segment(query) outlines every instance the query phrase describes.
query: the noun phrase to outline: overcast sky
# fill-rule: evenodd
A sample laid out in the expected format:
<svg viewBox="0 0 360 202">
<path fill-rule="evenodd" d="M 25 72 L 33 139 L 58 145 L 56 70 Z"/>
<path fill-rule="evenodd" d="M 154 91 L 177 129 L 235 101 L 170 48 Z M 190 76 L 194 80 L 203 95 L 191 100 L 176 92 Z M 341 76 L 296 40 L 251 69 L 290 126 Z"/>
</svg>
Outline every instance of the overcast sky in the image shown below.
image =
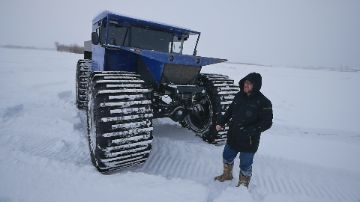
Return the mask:
<svg viewBox="0 0 360 202">
<path fill-rule="evenodd" d="M 104 10 L 108 10 L 127 15 L 163 22 L 202 31 L 198 55 L 227 58 L 232 61 L 278 65 L 321 66 L 347 66 L 360 67 L 360 0 L 228 0 L 218 1 L 205 0 L 201 1 L 189 0 L 142 0 L 55 0 L 0 0 L 0 23 L 1 27 L 0 38 L 0 44 L 31 45 L 45 47 L 53 47 L 55 41 L 68 44 L 76 43 L 81 45 L 84 40 L 90 39 L 91 21 L 94 16 Z"/>
</svg>

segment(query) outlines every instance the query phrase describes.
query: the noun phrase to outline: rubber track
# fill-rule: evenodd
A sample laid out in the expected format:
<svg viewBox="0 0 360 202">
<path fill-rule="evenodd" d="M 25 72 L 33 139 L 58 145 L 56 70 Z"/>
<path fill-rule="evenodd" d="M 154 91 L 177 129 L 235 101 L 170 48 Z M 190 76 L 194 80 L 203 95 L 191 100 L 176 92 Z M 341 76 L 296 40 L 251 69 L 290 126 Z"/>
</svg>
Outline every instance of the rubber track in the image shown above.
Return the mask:
<svg viewBox="0 0 360 202">
<path fill-rule="evenodd" d="M 240 90 L 238 86 L 234 85 L 234 81 L 225 75 L 217 74 L 201 74 L 201 79 L 211 99 L 214 114 L 213 117 L 213 121 L 214 127 L 211 128 L 208 135 L 212 136 L 205 139 L 205 140 L 210 142 L 214 144 L 222 144 L 226 141 L 228 129 L 230 128 L 226 127 L 224 131 L 217 132 L 215 129 L 215 124 L 221 117 L 225 112 L 232 102 L 235 96 Z"/>
<path fill-rule="evenodd" d="M 91 83 L 88 89 L 92 95 L 88 106 L 92 105 L 94 119 L 96 130 L 96 144 L 95 151 L 90 151 L 95 166 L 100 172 L 105 173 L 112 172 L 123 168 L 143 164 L 148 157 L 151 151 L 151 143 L 153 138 L 152 133 L 153 129 L 152 125 L 152 121 L 153 112 L 151 106 L 151 91 L 143 86 L 143 82 L 137 74 L 129 72 L 94 72 L 91 77 Z M 90 144 L 90 127 L 89 129 L 89 146 Z M 91 118 L 90 112 L 87 119 Z"/>
<path fill-rule="evenodd" d="M 76 71 L 76 104 L 79 110 L 80 109 L 85 109 L 87 108 L 88 98 L 87 92 L 89 75 L 90 75 L 90 68 L 91 70 L 92 61 L 88 59 L 80 59 L 77 64 Z"/>
</svg>

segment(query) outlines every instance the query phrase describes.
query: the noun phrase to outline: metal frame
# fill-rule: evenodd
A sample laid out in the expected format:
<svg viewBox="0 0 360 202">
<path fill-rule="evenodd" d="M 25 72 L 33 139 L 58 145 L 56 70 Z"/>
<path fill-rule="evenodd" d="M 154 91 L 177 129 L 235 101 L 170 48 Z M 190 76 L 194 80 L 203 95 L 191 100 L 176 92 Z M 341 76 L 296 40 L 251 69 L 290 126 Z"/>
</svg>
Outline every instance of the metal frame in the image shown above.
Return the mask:
<svg viewBox="0 0 360 202">
<path fill-rule="evenodd" d="M 95 68 L 98 71 L 131 71 L 135 72 L 139 71 L 138 66 L 140 61 L 147 70 L 146 70 L 152 78 L 154 84 L 157 87 L 161 86 L 165 65 L 181 65 L 185 68 L 201 68 L 206 65 L 218 63 L 226 61 L 225 59 L 202 57 L 196 56 L 201 33 L 199 32 L 184 28 L 138 19 L 128 17 L 107 12 L 103 12 L 93 20 L 93 31 L 100 26 L 100 30 L 105 26 L 106 30 L 103 37 L 106 41 L 101 44 L 93 46 L 93 60 L 99 66 Z M 172 34 L 173 38 L 171 42 L 171 48 L 169 52 L 164 52 L 134 48 L 129 44 L 125 44 L 125 43 L 128 36 L 131 43 L 131 27 L 140 27 L 142 28 L 166 32 Z M 122 45 L 113 45 L 109 44 L 109 31 L 110 21 L 115 21 L 121 26 L 127 27 L 124 39 Z M 193 55 L 183 55 L 184 36 L 190 35 L 197 35 L 196 43 L 194 48 Z M 173 49 L 174 39 L 177 36 L 181 36 L 182 50 L 178 53 L 174 53 Z"/>
</svg>

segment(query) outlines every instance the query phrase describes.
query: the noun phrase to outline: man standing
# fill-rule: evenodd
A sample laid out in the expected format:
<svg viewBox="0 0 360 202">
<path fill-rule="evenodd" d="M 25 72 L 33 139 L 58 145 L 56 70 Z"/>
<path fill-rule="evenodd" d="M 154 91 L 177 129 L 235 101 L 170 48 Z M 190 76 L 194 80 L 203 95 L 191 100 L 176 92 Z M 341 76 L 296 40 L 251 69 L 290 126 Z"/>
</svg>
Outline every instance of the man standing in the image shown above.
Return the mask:
<svg viewBox="0 0 360 202">
<path fill-rule="evenodd" d="M 238 186 L 243 185 L 248 187 L 252 174 L 252 167 L 254 155 L 258 149 L 260 138 L 260 134 L 271 127 L 273 117 L 271 101 L 264 96 L 260 91 L 262 83 L 262 76 L 258 73 L 251 73 L 239 81 L 240 92 L 236 94 L 232 103 L 216 126 L 217 131 L 223 130 L 225 124 L 229 124 L 229 130 L 227 136 L 227 141 L 223 151 L 223 159 L 224 167 L 223 174 L 214 178 L 221 182 L 233 179 L 232 172 L 235 157 L 240 153 L 240 170 Z"/>
</svg>

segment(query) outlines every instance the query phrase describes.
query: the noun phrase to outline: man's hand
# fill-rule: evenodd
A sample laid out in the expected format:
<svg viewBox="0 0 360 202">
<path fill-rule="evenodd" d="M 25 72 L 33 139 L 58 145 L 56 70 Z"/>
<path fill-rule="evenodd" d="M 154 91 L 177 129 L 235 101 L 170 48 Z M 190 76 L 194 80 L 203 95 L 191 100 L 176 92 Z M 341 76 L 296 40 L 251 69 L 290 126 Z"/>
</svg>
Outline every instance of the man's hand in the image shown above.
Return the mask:
<svg viewBox="0 0 360 202">
<path fill-rule="evenodd" d="M 217 131 L 221 131 L 225 129 L 221 126 L 219 125 L 216 125 L 216 129 Z"/>
</svg>

